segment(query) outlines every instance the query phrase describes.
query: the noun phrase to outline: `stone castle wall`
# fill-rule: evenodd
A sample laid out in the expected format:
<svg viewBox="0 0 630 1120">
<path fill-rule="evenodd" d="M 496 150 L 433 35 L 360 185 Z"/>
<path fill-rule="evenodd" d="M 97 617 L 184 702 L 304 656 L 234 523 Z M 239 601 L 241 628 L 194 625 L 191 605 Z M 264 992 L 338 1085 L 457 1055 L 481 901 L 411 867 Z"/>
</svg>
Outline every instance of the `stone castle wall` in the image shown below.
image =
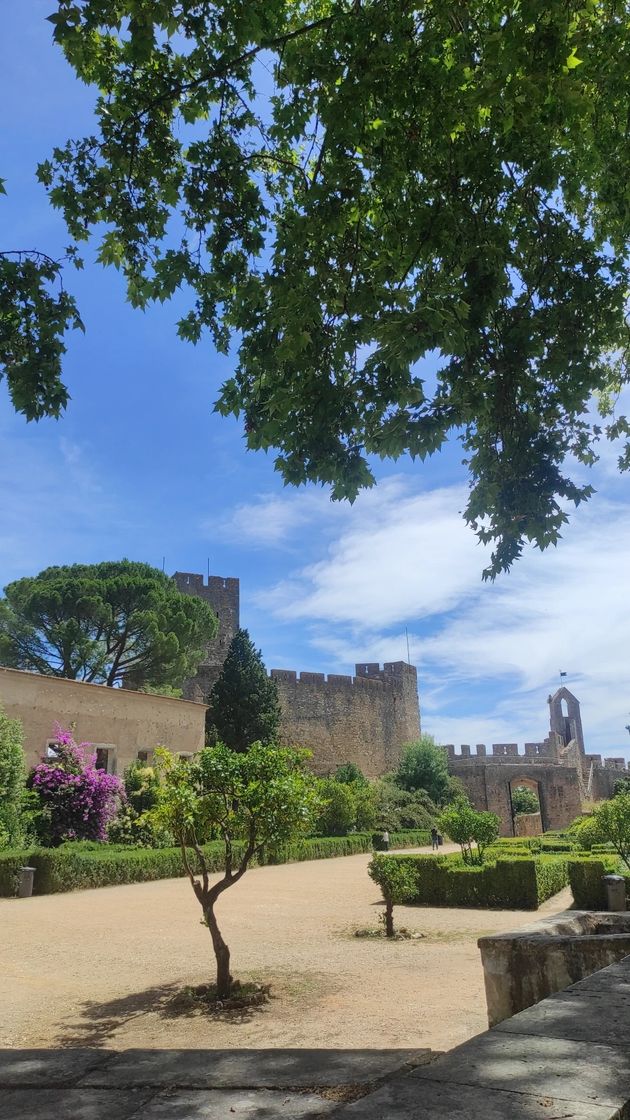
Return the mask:
<svg viewBox="0 0 630 1120">
<path fill-rule="evenodd" d="M 205 704 L 223 664 L 230 644 L 239 627 L 240 605 L 240 586 L 238 578 L 211 576 L 204 583 L 204 578 L 201 574 L 176 572 L 173 577 L 179 591 L 202 598 L 209 603 L 217 616 L 218 622 L 218 632 L 214 640 L 207 645 L 207 651 L 195 677 L 187 680 L 183 687 L 183 698 Z"/>
<path fill-rule="evenodd" d="M 492 744 L 490 755 L 485 744 L 476 744 L 474 755 L 469 744 L 461 744 L 458 753 L 453 745 L 443 746 L 448 758 L 449 772 L 461 781 L 475 809 L 496 812 L 501 818 L 501 835 L 513 835 L 513 821 L 510 790 L 520 784 L 537 791 L 541 808 L 542 830 L 565 828 L 582 812 L 582 799 L 593 800 L 613 796 L 615 782 L 621 777 L 630 777 L 624 758 L 604 759 L 599 755 L 582 755 L 583 741 L 572 739 L 571 744 L 577 743 L 578 755 L 562 738 L 562 732 L 552 729 L 544 742 L 526 743 L 522 754 L 517 743 Z"/>
<path fill-rule="evenodd" d="M 277 685 L 282 712 L 281 735 L 283 742 L 305 747 L 314 753 L 312 764 L 318 773 L 328 773 L 347 761 L 355 762 L 367 775 L 376 777 L 395 767 L 405 744 L 419 738 L 420 724 L 416 669 L 402 661 L 381 666 L 375 663 L 356 664 L 354 676 L 301 672 L 275 669 L 270 672 Z M 202 702 L 206 700 L 224 662 L 230 642 L 239 627 L 239 579 L 212 576 L 205 580 L 201 574 L 176 572 L 173 577 L 180 591 L 202 597 L 211 605 L 220 620 L 218 636 L 208 647 L 206 656 L 196 676 L 185 683 L 183 694 L 186 699 Z"/>
<path fill-rule="evenodd" d="M 419 738 L 420 726 L 416 668 L 403 662 L 380 665 L 373 663 L 356 664 L 354 676 L 302 672 L 299 676 L 294 670 L 271 670 L 271 677 L 276 681 L 282 710 L 281 735 L 285 743 L 306 747 L 313 752 L 312 765 L 318 774 L 333 772 L 341 763 L 354 762 L 368 777 L 376 777 L 395 768 L 401 756 L 403 746 Z"/>
</svg>

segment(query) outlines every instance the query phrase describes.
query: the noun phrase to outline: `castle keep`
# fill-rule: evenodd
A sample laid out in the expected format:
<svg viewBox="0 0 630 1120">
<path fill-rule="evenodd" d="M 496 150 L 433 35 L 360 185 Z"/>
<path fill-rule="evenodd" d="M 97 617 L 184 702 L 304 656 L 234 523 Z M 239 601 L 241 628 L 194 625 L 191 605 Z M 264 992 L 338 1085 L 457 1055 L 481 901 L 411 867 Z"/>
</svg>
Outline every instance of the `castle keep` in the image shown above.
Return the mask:
<svg viewBox="0 0 630 1120">
<path fill-rule="evenodd" d="M 403 662 L 380 665 L 372 663 L 356 664 L 354 676 L 302 672 L 286 669 L 272 669 L 270 675 L 276 681 L 282 713 L 280 733 L 283 743 L 302 745 L 313 752 L 313 769 L 324 775 L 348 760 L 358 765 L 368 777 L 376 777 L 396 767 L 404 745 L 419 738 L 420 726 L 416 668 Z M 212 606 L 219 618 L 219 631 L 216 639 L 210 643 L 197 675 L 184 685 L 184 698 L 204 702 L 219 673 L 232 638 L 239 627 L 239 580 L 210 576 L 206 583 L 200 574 L 176 572 L 174 578 L 180 591 L 202 597 Z"/>
</svg>

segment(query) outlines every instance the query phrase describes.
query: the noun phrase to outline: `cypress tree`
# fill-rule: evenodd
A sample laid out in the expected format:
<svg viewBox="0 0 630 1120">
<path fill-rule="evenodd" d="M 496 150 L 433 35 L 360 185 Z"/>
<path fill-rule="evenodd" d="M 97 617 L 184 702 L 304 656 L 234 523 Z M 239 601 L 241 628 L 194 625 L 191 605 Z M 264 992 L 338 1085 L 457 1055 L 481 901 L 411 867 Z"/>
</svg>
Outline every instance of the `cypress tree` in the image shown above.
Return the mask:
<svg viewBox="0 0 630 1120">
<path fill-rule="evenodd" d="M 268 677 L 260 651 L 255 649 L 247 630 L 239 629 L 231 642 L 222 671 L 210 694 L 208 720 L 211 736 L 238 753 L 246 752 L 253 743 L 259 741 L 265 745 L 276 742 L 281 713 L 276 683 Z"/>
</svg>

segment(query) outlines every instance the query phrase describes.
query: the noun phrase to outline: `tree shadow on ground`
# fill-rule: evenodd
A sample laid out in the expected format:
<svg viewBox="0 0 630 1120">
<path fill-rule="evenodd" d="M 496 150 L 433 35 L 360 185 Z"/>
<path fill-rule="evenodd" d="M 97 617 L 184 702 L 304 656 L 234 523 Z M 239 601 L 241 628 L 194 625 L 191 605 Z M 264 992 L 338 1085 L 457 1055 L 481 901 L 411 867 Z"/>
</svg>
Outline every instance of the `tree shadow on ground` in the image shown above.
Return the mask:
<svg viewBox="0 0 630 1120">
<path fill-rule="evenodd" d="M 111 1041 L 119 1029 L 146 1015 L 153 1014 L 164 1020 L 199 1017 L 237 1024 L 250 1022 L 254 1015 L 265 1010 L 265 1004 L 237 1009 L 216 1009 L 210 1010 L 188 996 L 186 986 L 181 983 L 171 983 L 150 988 L 106 1001 L 87 1000 L 81 1003 L 78 1022 L 60 1024 L 58 1046 L 66 1048 L 81 1046 L 102 1046 Z"/>
</svg>

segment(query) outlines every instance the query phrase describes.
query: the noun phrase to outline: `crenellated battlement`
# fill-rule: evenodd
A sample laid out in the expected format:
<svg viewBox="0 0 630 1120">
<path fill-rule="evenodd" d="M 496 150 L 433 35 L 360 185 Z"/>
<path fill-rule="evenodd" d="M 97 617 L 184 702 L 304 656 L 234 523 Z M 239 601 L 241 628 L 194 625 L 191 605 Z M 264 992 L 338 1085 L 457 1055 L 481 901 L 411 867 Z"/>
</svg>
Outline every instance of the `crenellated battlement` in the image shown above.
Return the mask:
<svg viewBox="0 0 630 1120">
<path fill-rule="evenodd" d="M 563 745 L 557 734 L 553 732 L 542 742 L 533 742 L 525 743 L 522 751 L 517 743 L 504 743 L 492 744 L 489 752 L 486 744 L 476 744 L 474 754 L 470 745 L 461 743 L 458 751 L 453 744 L 442 745 L 442 749 L 446 752 L 449 760 L 457 763 L 466 762 L 483 765 L 498 763 L 523 763 L 568 766 L 574 766 L 576 761 L 562 750 Z M 600 755 L 586 754 L 585 761 L 587 766 L 593 765 L 597 769 L 616 770 L 630 773 L 630 767 L 623 758 L 604 758 Z"/>
<path fill-rule="evenodd" d="M 269 676 L 277 681 L 287 684 L 325 686 L 335 689 L 353 687 L 369 687 L 390 684 L 396 685 L 404 681 L 412 682 L 415 689 L 417 680 L 416 668 L 404 662 L 385 663 L 382 667 L 377 663 L 359 663 L 355 665 L 355 675 L 329 674 L 303 671 L 299 673 L 292 669 L 271 669 Z"/>
<path fill-rule="evenodd" d="M 240 579 L 232 577 L 223 577 L 210 575 L 206 578 L 200 573 L 175 572 L 172 578 L 181 592 L 203 596 L 204 590 L 213 593 L 218 593 L 227 591 L 238 592 Z"/>
</svg>

